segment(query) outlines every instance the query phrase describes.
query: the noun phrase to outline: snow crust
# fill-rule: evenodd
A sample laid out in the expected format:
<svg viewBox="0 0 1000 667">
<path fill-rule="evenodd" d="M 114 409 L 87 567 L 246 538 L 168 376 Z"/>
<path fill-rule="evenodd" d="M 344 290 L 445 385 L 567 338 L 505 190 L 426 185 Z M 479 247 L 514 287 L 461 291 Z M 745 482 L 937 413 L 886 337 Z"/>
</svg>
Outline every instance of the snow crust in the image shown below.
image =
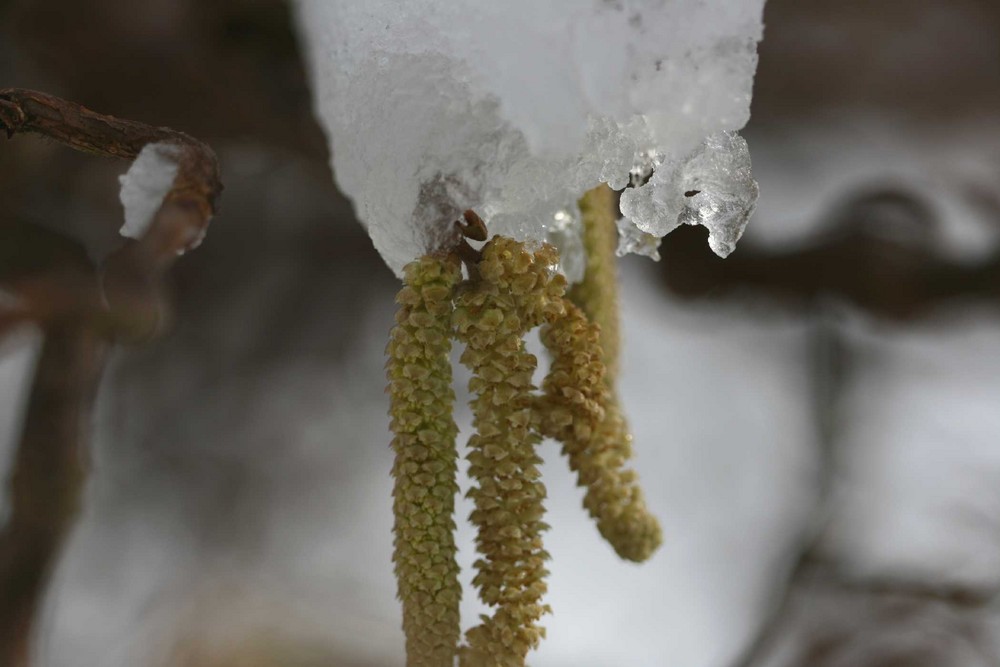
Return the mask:
<svg viewBox="0 0 1000 667">
<path fill-rule="evenodd" d="M 450 245 L 455 239 L 454 221 L 469 207 L 482 214 L 492 231 L 522 239 L 553 240 L 562 246 L 565 271 L 578 273 L 579 234 L 575 202 L 584 191 L 606 181 L 615 190 L 626 187 L 634 170 L 653 169 L 652 178 L 626 199 L 627 232 L 660 237 L 683 222 L 709 226 L 713 250 L 725 256 L 739 237 L 757 197 L 745 142 L 732 132 L 747 122 L 764 0 L 508 0 L 490 3 L 479 1 L 297 0 L 299 21 L 311 67 L 317 110 L 332 144 L 334 174 L 386 262 L 396 272 L 416 256 Z M 637 244 L 623 243 L 623 251 L 655 250 L 655 238 Z"/>
<path fill-rule="evenodd" d="M 179 149 L 176 145 L 167 143 L 155 143 L 144 146 L 126 173 L 118 178 L 121 185 L 120 200 L 124 208 L 125 222 L 120 231 L 121 236 L 139 240 L 144 236 L 164 199 L 172 187 L 178 171 L 179 166 L 176 160 Z"/>
</svg>

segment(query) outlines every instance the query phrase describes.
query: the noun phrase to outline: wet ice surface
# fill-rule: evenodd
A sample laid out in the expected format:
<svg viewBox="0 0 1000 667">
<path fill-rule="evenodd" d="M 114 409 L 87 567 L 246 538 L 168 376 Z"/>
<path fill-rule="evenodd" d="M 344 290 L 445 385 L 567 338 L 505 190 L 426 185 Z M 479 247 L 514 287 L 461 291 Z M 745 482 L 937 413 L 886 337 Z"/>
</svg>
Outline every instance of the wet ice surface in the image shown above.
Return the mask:
<svg viewBox="0 0 1000 667">
<path fill-rule="evenodd" d="M 622 216 L 616 222 L 618 233 L 618 245 L 616 251 L 617 256 L 621 257 L 628 254 L 634 254 L 646 256 L 656 261 L 660 259 L 659 249 L 661 238 L 639 229 L 633 221 Z"/>
<path fill-rule="evenodd" d="M 678 181 L 693 178 L 673 167 L 710 136 L 713 163 L 698 171 L 705 199 L 691 207 L 713 231 L 713 249 L 725 255 L 741 232 L 745 219 L 730 209 L 745 198 L 743 176 L 745 146 L 718 140 L 719 132 L 740 129 L 748 118 L 763 0 L 718 0 L 512 1 L 503 3 L 418 1 L 401 4 L 394 1 L 298 0 L 300 29 L 307 45 L 317 110 L 331 141 L 335 176 L 388 265 L 397 273 L 411 259 L 454 242 L 454 222 L 466 208 L 474 208 L 490 223 L 491 231 L 525 239 L 544 239 L 553 232 L 556 211 L 572 209 L 581 193 L 605 181 L 618 190 L 627 184 L 630 171 L 652 153 L 667 167 L 645 189 L 664 205 L 635 215 L 636 224 L 661 237 L 683 211 L 673 199 Z M 725 150 L 733 150 L 734 171 L 728 180 L 722 168 Z M 567 251 L 567 263 L 579 261 Z"/>
</svg>

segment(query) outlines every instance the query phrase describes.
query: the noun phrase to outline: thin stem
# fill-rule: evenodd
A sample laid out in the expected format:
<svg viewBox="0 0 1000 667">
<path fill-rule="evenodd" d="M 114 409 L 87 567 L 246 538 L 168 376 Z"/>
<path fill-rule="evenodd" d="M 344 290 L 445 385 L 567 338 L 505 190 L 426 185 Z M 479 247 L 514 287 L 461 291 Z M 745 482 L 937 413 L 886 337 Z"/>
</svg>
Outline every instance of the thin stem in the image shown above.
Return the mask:
<svg viewBox="0 0 1000 667">
<path fill-rule="evenodd" d="M 15 88 L 0 88 L 0 126 L 10 138 L 17 133 L 37 133 L 56 140 L 75 149 L 105 157 L 134 159 L 146 144 L 168 142 L 196 147 L 212 152 L 206 145 L 187 134 L 163 127 L 158 127 L 95 112 L 79 104 L 38 91 Z"/>
<path fill-rule="evenodd" d="M 617 200 L 614 192 L 606 185 L 601 185 L 585 193 L 578 203 L 581 213 L 587 262 L 584 279 L 569 291 L 569 298 L 583 310 L 589 320 L 600 326 L 600 336 L 603 358 L 607 371 L 605 378 L 609 386 L 613 388 L 619 373 L 620 339 L 617 263 L 615 252 L 617 244 Z"/>
<path fill-rule="evenodd" d="M 86 327 L 73 324 L 49 328 L 35 372 L 21 438 L 10 482 L 10 516 L 0 535 L 0 664 L 12 667 L 27 666 L 32 627 L 48 578 L 65 537 L 77 514 L 86 473 L 86 454 L 89 437 L 91 408 L 103 367 L 107 343 Z"/>
</svg>

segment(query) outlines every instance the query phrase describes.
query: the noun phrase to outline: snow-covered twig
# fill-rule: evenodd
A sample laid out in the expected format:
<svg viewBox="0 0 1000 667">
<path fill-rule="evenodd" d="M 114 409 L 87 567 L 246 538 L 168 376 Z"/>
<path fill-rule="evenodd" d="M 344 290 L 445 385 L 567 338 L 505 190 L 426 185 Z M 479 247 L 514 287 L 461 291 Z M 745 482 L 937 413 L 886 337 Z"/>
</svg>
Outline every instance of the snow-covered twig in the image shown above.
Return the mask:
<svg viewBox="0 0 1000 667">
<path fill-rule="evenodd" d="M 167 128 L 155 127 L 94 112 L 78 104 L 37 91 L 0 88 L 0 127 L 9 137 L 19 133 L 41 134 L 78 150 L 106 157 L 135 159 L 151 144 L 170 147 L 169 155 L 176 163 L 176 175 L 140 239 L 128 242 L 105 261 L 102 279 L 103 289 L 109 308 L 98 302 L 82 309 L 79 303 L 66 304 L 75 316 L 85 315 L 97 322 L 109 322 L 114 334 L 134 338 L 153 336 L 163 320 L 163 307 L 157 291 L 160 278 L 178 256 L 200 242 L 215 211 L 222 188 L 216 156 L 210 147 L 189 135 Z M 40 279 L 45 288 L 35 291 L 23 306 L 27 311 L 49 320 L 67 317 L 66 311 L 44 307 L 39 301 L 50 295 L 56 297 L 72 287 L 59 280 L 59 276 L 49 273 L 28 281 L 38 287 Z"/>
<path fill-rule="evenodd" d="M 36 372 L 10 484 L 10 515 L 0 534 L 0 664 L 19 667 L 27 664 L 32 622 L 63 539 L 75 518 L 86 473 L 86 454 L 91 408 L 110 342 L 151 338 L 162 329 L 165 310 L 161 287 L 163 275 L 179 255 L 199 244 L 216 209 L 216 200 L 222 189 L 215 154 L 207 145 L 183 133 L 99 114 L 72 102 L 31 90 L 0 89 L 0 127 L 10 137 L 17 133 L 37 133 L 77 149 L 104 157 L 137 158 L 146 146 L 167 147 L 161 153 L 171 159 L 169 188 L 156 194 L 151 219 L 142 221 L 135 235 L 96 268 L 78 245 L 56 234 L 25 225 L 7 225 L 0 236 L 8 252 L 0 252 L 0 285 L 8 297 L 0 306 L 0 335 L 6 322 L 34 321 L 44 329 L 45 341 Z"/>
</svg>

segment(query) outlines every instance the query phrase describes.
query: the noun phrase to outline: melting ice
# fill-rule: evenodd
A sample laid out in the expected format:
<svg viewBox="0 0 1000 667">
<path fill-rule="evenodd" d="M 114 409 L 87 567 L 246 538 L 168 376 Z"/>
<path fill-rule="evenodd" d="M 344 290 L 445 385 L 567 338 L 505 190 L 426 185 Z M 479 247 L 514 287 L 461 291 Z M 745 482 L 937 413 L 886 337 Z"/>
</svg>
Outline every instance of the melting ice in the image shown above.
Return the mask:
<svg viewBox="0 0 1000 667">
<path fill-rule="evenodd" d="M 603 182 L 624 189 L 636 169 L 653 170 L 647 183 L 624 193 L 623 250 L 654 254 L 659 237 L 679 224 L 694 223 L 709 227 L 711 248 L 723 256 L 732 250 L 752 210 L 756 192 L 745 144 L 735 133 L 748 118 L 763 0 L 511 0 L 489 3 L 478 0 L 297 0 L 298 18 L 310 64 L 317 110 L 331 142 L 335 175 L 386 262 L 397 274 L 409 260 L 454 241 L 453 221 L 468 207 L 480 212 L 493 231 L 526 240 L 553 240 L 563 246 L 563 269 L 572 275 L 582 264 L 582 246 L 573 240 L 579 221 L 572 203 L 585 191 Z"/>
</svg>

